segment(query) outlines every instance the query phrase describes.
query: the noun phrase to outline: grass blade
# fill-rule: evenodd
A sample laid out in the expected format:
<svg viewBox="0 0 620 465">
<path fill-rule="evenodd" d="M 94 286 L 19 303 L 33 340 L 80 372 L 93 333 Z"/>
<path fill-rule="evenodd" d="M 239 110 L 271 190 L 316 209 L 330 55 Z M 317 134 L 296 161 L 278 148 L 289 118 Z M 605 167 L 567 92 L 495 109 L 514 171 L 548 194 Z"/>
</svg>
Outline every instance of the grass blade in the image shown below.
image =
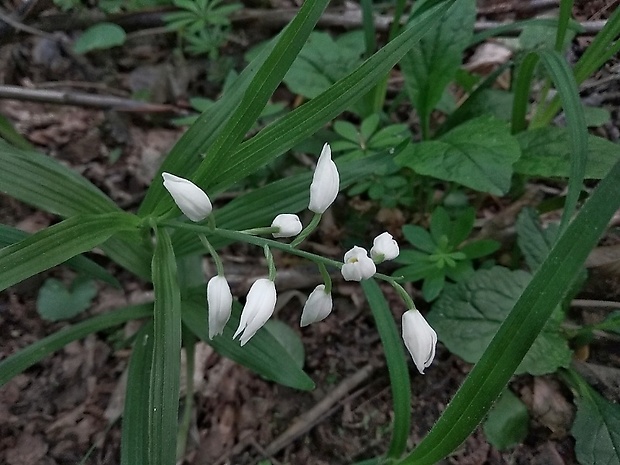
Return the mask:
<svg viewBox="0 0 620 465">
<path fill-rule="evenodd" d="M 155 228 L 156 243 L 152 266 L 152 276 L 155 296 L 154 313 L 154 330 L 151 372 L 149 386 L 148 465 L 174 465 L 176 458 L 176 442 L 178 425 L 177 420 L 179 400 L 179 387 L 181 343 L 181 301 L 174 253 L 169 235 L 165 229 Z"/>
<path fill-rule="evenodd" d="M 604 231 L 610 219 L 620 205 L 620 161 L 602 181 L 576 217 L 568 226 L 565 232 L 554 245 L 546 259 L 538 270 L 485 352 L 429 434 L 409 456 L 398 463 L 402 464 L 429 465 L 436 463 L 457 448 L 477 426 L 507 383 L 554 309 L 562 299 L 582 267 L 585 259 Z"/>
</svg>

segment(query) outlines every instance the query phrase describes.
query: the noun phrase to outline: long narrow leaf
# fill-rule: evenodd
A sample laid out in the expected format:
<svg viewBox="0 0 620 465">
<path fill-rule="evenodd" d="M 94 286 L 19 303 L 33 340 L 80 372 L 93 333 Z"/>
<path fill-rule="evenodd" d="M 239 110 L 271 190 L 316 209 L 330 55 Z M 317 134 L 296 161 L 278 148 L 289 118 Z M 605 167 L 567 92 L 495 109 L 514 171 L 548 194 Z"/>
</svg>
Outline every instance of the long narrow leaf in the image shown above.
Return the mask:
<svg viewBox="0 0 620 465">
<path fill-rule="evenodd" d="M 108 197 L 87 180 L 55 160 L 35 151 L 23 151 L 4 143 L 0 143 L 0 191 L 17 199 L 43 210 L 65 217 L 79 214 L 117 212 L 121 210 Z"/>
<path fill-rule="evenodd" d="M 137 230 L 140 221 L 138 217 L 119 212 L 97 215 L 86 215 L 73 217 L 36 233 L 19 242 L 6 247 L 0 250 L 0 291 L 40 272 L 62 263 L 75 256 L 90 250 L 105 241 L 115 233 L 121 231 Z"/>
<path fill-rule="evenodd" d="M 580 270 L 589 252 L 596 244 L 612 216 L 620 205 L 620 163 L 618 163 L 602 181 L 579 213 L 556 243 L 492 341 L 430 433 L 410 455 L 399 463 L 403 464 L 428 465 L 435 464 L 458 447 L 477 426 L 507 383 L 555 308 L 565 295 Z"/>
<path fill-rule="evenodd" d="M 120 288 L 120 284 L 117 279 L 113 276 L 105 269 L 93 261 L 81 256 L 77 256 L 70 259 L 63 264 L 78 272 L 83 273 L 107 283 L 115 287 Z M 15 228 L 5 225 L 0 225 L 0 248 L 2 248 L 20 241 L 28 237 L 30 234 Z"/>
<path fill-rule="evenodd" d="M 267 59 L 262 63 L 255 76 L 251 81 L 240 102 L 222 128 L 217 138 L 208 150 L 196 173 L 190 176 L 196 180 L 204 176 L 210 176 L 218 172 L 228 164 L 228 157 L 231 150 L 235 149 L 247 132 L 251 128 L 275 90 L 282 80 L 308 38 L 329 0 L 315 0 L 303 4 L 296 16 L 282 33 Z M 172 204 L 170 197 L 164 197 L 165 201 L 156 206 L 155 213 L 165 212 Z M 208 125 L 214 124 L 210 121 L 203 124 Z"/>
<path fill-rule="evenodd" d="M 22 349 L 0 362 L 0 387 L 15 376 L 41 360 L 48 355 L 58 350 L 71 342 L 85 337 L 90 334 L 122 324 L 130 320 L 144 318 L 152 315 L 153 308 L 151 304 L 143 304 L 113 311 L 97 316 L 76 324 L 68 326 Z"/>
<path fill-rule="evenodd" d="M 456 0 L 443 0 L 410 22 L 401 34 L 367 60 L 357 69 L 332 85 L 329 89 L 266 128 L 250 140 L 245 142 L 232 154 L 227 154 L 225 164 L 218 172 L 202 172 L 195 180 L 198 184 L 208 187 L 211 193 L 224 190 L 274 159 L 321 128 L 325 124 L 348 108 L 371 89 L 404 55 L 427 31 L 436 26 L 445 12 Z"/>
<path fill-rule="evenodd" d="M 151 373 L 151 366 L 153 354 L 154 327 L 153 322 L 151 320 L 140 329 L 136 336 L 127 373 L 127 382 L 122 424 L 121 453 L 121 465 L 148 464 L 148 445 L 149 405 L 149 384 Z"/>
<path fill-rule="evenodd" d="M 398 330 L 391 312 L 380 288 L 376 281 L 371 279 L 362 281 L 361 285 L 365 293 L 375 321 L 382 343 L 386 358 L 392 392 L 393 401 L 394 423 L 392 427 L 392 436 L 387 456 L 391 458 L 399 458 L 405 451 L 410 429 L 411 414 L 410 401 L 410 395 L 411 389 L 406 358 L 402 341 L 398 334 Z"/>
<path fill-rule="evenodd" d="M 176 269 L 176 262 L 169 234 L 165 229 L 155 228 L 156 243 L 152 266 L 152 274 L 155 298 L 154 313 L 154 342 L 149 389 L 149 412 L 148 447 L 149 465 L 175 465 L 178 422 L 177 418 L 178 412 L 181 341 L 181 301 Z"/>
<path fill-rule="evenodd" d="M 569 186 L 562 218 L 561 229 L 565 228 L 574 212 L 580 195 L 585 174 L 588 150 L 588 133 L 584 113 L 575 79 L 571 70 L 566 61 L 559 52 L 551 50 L 540 50 L 538 54 L 547 71 L 550 75 L 560 96 L 566 117 L 566 122 L 572 149 L 571 169 L 569 179 Z"/>
</svg>

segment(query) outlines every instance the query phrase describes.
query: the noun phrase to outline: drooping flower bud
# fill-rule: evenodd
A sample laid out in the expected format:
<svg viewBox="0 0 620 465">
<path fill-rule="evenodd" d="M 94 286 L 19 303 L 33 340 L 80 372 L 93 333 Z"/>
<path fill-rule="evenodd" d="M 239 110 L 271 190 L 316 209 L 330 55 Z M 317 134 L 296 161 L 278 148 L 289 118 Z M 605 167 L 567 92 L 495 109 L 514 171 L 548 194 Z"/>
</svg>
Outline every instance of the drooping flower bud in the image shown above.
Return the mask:
<svg viewBox="0 0 620 465">
<path fill-rule="evenodd" d="M 417 309 L 413 308 L 405 312 L 402 317 L 402 336 L 404 343 L 412 357 L 418 371 L 424 375 L 424 369 L 430 366 L 434 358 L 437 340 L 437 334 Z"/>
<path fill-rule="evenodd" d="M 381 263 L 387 260 L 392 260 L 399 256 L 399 248 L 398 244 L 388 232 L 384 232 L 375 238 L 373 242 L 373 246 L 370 251 L 370 254 L 375 263 Z"/>
<path fill-rule="evenodd" d="M 323 148 L 317 163 L 310 189 L 310 195 L 309 210 L 321 214 L 325 212 L 330 205 L 334 202 L 339 190 L 339 174 L 336 166 L 331 157 L 331 147 L 326 143 Z"/>
<path fill-rule="evenodd" d="M 246 300 L 241 316 L 239 326 L 232 338 L 235 338 L 241 334 L 240 340 L 241 346 L 245 345 L 254 334 L 264 325 L 274 312 L 277 298 L 275 286 L 274 282 L 265 278 L 261 278 L 254 282 L 249 291 Z"/>
<path fill-rule="evenodd" d="M 313 323 L 318 322 L 326 318 L 331 313 L 332 307 L 332 300 L 331 293 L 326 293 L 324 284 L 319 284 L 312 292 L 309 296 L 303 308 L 301 317 L 300 326 L 303 327 Z"/>
<path fill-rule="evenodd" d="M 205 192 L 189 180 L 164 172 L 162 176 L 164 180 L 163 185 L 168 191 L 179 208 L 191 221 L 198 222 L 206 218 L 212 212 L 212 205 L 210 200 Z"/>
<path fill-rule="evenodd" d="M 303 227 L 301 222 L 298 216 L 294 214 L 280 214 L 276 216 L 271 225 L 271 227 L 275 227 L 279 228 L 279 232 L 272 233 L 274 238 L 291 237 L 298 235 L 301 231 Z"/>
<path fill-rule="evenodd" d="M 341 272 L 345 280 L 350 281 L 360 281 L 372 277 L 376 272 L 376 267 L 374 262 L 368 255 L 366 250 L 361 247 L 355 246 L 344 255 L 344 264 L 341 269 Z"/>
<path fill-rule="evenodd" d="M 225 326 L 229 319 L 231 314 L 233 297 L 228 283 L 225 277 L 219 275 L 210 279 L 207 286 L 207 294 L 209 326 L 209 338 L 212 339 L 216 335 L 222 334 Z"/>
</svg>

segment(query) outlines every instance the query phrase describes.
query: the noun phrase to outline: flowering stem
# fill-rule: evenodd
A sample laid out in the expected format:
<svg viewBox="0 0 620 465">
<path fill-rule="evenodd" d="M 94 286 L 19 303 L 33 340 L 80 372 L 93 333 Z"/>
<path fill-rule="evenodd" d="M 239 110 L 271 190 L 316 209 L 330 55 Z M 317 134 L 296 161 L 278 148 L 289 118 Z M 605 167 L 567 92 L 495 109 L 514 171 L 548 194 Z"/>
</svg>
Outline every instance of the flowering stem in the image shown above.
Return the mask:
<svg viewBox="0 0 620 465">
<path fill-rule="evenodd" d="M 406 305 L 407 309 L 416 309 L 416 307 L 413 301 L 413 300 L 402 286 L 398 283 L 392 279 L 388 281 L 391 285 L 392 285 Z"/>
<path fill-rule="evenodd" d="M 255 228 L 239 231 L 241 233 L 255 236 L 258 235 L 264 235 L 268 234 L 277 233 L 281 230 L 277 227 L 264 227 L 262 228 Z"/>
<path fill-rule="evenodd" d="M 204 234 L 199 234 L 198 236 L 201 242 L 207 249 L 213 260 L 215 264 L 217 271 L 218 276 L 224 276 L 223 264 L 219 255 L 207 239 Z"/>
<path fill-rule="evenodd" d="M 269 280 L 274 281 L 275 281 L 276 273 L 276 269 L 273 257 L 273 254 L 272 254 L 268 244 L 265 244 L 263 247 L 265 256 L 267 261 L 269 273 Z"/>
<path fill-rule="evenodd" d="M 320 263 L 319 262 L 318 267 L 323 279 L 325 284 L 325 293 L 329 294 L 331 291 L 332 287 L 332 283 L 331 278 L 324 264 Z"/>
<path fill-rule="evenodd" d="M 321 264 L 339 269 L 343 266 L 342 262 L 331 259 L 305 251 L 294 248 L 292 244 L 288 244 L 256 236 L 249 235 L 242 232 L 218 228 L 212 230 L 203 225 L 186 223 L 174 220 L 162 222 L 161 225 L 195 232 L 205 234 L 213 234 L 218 236 L 224 238 L 239 242 L 243 242 L 263 247 L 267 245 L 272 249 L 282 250 L 286 252 L 309 260 L 317 264 Z M 395 278 L 377 272 L 373 277 L 390 283 L 395 282 L 400 278 Z"/>
<path fill-rule="evenodd" d="M 322 213 L 315 213 L 311 221 L 310 222 L 291 243 L 290 245 L 294 248 L 298 246 L 315 230 L 319 223 L 322 216 Z"/>
</svg>

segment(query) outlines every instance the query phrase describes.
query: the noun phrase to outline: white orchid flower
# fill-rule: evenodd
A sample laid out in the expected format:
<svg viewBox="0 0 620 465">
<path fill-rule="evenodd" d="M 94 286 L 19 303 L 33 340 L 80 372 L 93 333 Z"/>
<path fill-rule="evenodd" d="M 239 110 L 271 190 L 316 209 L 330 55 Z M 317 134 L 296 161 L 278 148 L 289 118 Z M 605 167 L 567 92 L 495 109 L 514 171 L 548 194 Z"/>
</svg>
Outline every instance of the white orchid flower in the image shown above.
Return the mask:
<svg viewBox="0 0 620 465">
<path fill-rule="evenodd" d="M 410 309 L 403 314 L 402 319 L 402 336 L 404 343 L 412 357 L 418 371 L 424 375 L 424 369 L 430 366 L 434 358 L 435 354 L 437 339 L 437 334 L 417 309 Z"/>
<path fill-rule="evenodd" d="M 240 323 L 233 337 L 234 338 L 241 334 L 240 340 L 241 346 L 245 345 L 249 340 L 268 320 L 274 312 L 277 298 L 275 286 L 274 282 L 269 279 L 261 278 L 254 282 L 247 295 L 246 302 L 241 314 Z"/>
<path fill-rule="evenodd" d="M 303 308 L 301 317 L 300 326 L 303 327 L 313 323 L 318 322 L 326 318 L 332 312 L 332 300 L 331 293 L 326 293 L 324 284 L 319 284 L 312 292 L 309 296 Z"/>
<path fill-rule="evenodd" d="M 331 157 L 331 147 L 326 143 L 323 148 L 317 163 L 310 189 L 310 196 L 309 209 L 315 213 L 321 214 L 325 212 L 334 201 L 338 193 L 340 180 L 337 168 Z"/>
<path fill-rule="evenodd" d="M 361 247 L 355 246 L 344 255 L 344 264 L 341 269 L 341 272 L 345 280 L 350 281 L 360 281 L 372 277 L 376 272 L 376 267 L 374 262 L 368 255 L 366 250 Z"/>
<path fill-rule="evenodd" d="M 189 180 L 164 172 L 162 176 L 164 180 L 163 184 L 173 198 L 176 204 L 186 217 L 187 216 L 192 222 L 199 222 L 206 218 L 212 211 L 212 205 L 210 200 L 205 192 Z"/>
<path fill-rule="evenodd" d="M 207 286 L 208 317 L 209 319 L 209 338 L 213 339 L 214 336 L 222 334 L 226 324 L 231 316 L 233 297 L 228 283 L 225 277 L 219 275 L 210 279 Z"/>
</svg>

